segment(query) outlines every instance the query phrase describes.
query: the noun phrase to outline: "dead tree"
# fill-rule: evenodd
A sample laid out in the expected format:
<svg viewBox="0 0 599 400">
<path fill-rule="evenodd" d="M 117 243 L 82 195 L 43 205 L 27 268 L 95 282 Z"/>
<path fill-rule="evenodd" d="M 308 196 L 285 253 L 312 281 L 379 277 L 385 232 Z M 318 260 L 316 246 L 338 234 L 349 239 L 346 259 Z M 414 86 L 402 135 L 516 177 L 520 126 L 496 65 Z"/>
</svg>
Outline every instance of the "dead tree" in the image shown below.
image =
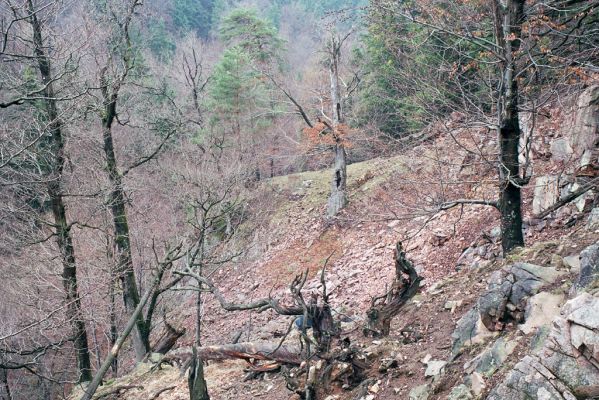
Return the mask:
<svg viewBox="0 0 599 400">
<path fill-rule="evenodd" d="M 401 242 L 398 242 L 394 251 L 395 263 L 395 277 L 390 290 L 386 293 L 372 299 L 370 308 L 367 312 L 367 323 L 364 329 L 364 334 L 367 336 L 371 335 L 377 337 L 389 335 L 391 321 L 399 312 L 405 303 L 417 293 L 422 278 L 418 275 L 411 262 L 407 259 L 404 251 L 403 251 Z"/>
<path fill-rule="evenodd" d="M 185 328 L 178 330 L 168 323 L 164 318 L 164 324 L 166 332 L 163 336 L 153 347 L 152 353 L 166 354 L 170 350 L 171 350 L 176 343 L 178 339 L 182 337 L 186 332 Z"/>
<path fill-rule="evenodd" d="M 198 356 L 196 347 L 194 345 L 192 349 L 192 353 L 193 352 L 189 374 L 188 379 L 188 384 L 190 396 L 190 400 L 209 400 L 210 398 L 208 393 L 207 388 L 206 382 L 204 378 L 203 363 L 202 358 Z"/>
</svg>

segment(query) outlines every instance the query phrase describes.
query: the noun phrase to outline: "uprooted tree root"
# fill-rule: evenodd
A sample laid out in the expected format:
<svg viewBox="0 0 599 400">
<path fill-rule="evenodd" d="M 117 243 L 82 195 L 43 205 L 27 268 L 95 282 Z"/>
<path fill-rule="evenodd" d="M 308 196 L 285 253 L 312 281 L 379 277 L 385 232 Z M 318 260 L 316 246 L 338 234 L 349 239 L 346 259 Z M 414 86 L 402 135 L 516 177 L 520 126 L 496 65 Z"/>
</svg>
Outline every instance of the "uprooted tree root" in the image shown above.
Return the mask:
<svg viewBox="0 0 599 400">
<path fill-rule="evenodd" d="M 369 367 L 366 356 L 355 346 L 351 345 L 349 338 L 339 339 L 340 331 L 333 317 L 325 282 L 325 268 L 330 255 L 325 262 L 320 277 L 322 291 L 321 295 L 313 294 L 307 302 L 304 298 L 302 291 L 308 275 L 308 270 L 294 278 L 289 287 L 293 300 L 293 304 L 284 305 L 272 298 L 261 299 L 248 304 L 236 304 L 228 302 L 211 280 L 190 270 L 182 271 L 177 273 L 192 277 L 206 286 L 225 310 L 234 311 L 254 309 L 260 311 L 271 309 L 281 315 L 301 316 L 300 337 L 300 347 L 282 345 L 294 324 L 293 320 L 288 330 L 279 343 L 236 343 L 227 345 L 203 347 L 198 349 L 195 356 L 203 360 L 232 358 L 245 359 L 250 363 L 249 373 L 245 379 L 252 379 L 265 372 L 280 370 L 286 381 L 287 388 L 300 396 L 303 400 L 315 400 L 330 390 L 331 385 L 337 385 L 346 390 L 351 390 L 362 384 L 366 378 L 365 372 Z M 374 298 L 367 313 L 367 323 L 364 329 L 365 335 L 384 336 L 389 334 L 391 320 L 408 300 L 416 294 L 421 280 L 411 262 L 407 260 L 400 241 L 395 248 L 395 268 L 396 274 L 391 290 L 381 296 Z M 307 329 L 312 329 L 313 339 L 308 338 Z"/>
</svg>

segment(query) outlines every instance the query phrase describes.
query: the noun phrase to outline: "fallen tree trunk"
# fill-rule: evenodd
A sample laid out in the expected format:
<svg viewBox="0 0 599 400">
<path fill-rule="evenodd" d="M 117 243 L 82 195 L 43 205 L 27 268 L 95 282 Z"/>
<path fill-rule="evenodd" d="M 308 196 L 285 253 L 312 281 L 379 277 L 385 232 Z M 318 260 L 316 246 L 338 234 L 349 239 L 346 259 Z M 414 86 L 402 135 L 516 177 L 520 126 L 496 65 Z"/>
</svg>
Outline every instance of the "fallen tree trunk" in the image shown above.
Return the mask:
<svg viewBox="0 0 599 400">
<path fill-rule="evenodd" d="M 395 250 L 395 263 L 396 275 L 391 288 L 388 292 L 373 299 L 371 303 L 371 306 L 367 312 L 367 323 L 364 329 L 364 335 L 381 336 L 389 336 L 390 326 L 392 318 L 398 314 L 402 306 L 412 297 L 417 293 L 422 278 L 417 273 L 413 265 L 406 257 L 405 253 L 402 248 L 401 242 L 398 242 Z"/>
<path fill-rule="evenodd" d="M 186 332 L 185 328 L 178 330 L 172 326 L 165 320 L 164 322 L 166 331 L 165 335 L 156 343 L 153 349 L 153 353 L 165 354 L 173 348 L 179 338 L 183 336 Z"/>
<path fill-rule="evenodd" d="M 256 343 L 246 342 L 244 343 L 210 346 L 205 346 L 197 349 L 197 355 L 203 360 L 227 360 L 225 359 L 266 360 L 275 361 L 288 364 L 299 365 L 302 361 L 302 355 L 299 347 L 279 346 L 279 343 Z M 177 354 L 180 355 L 192 352 L 191 350 Z"/>
</svg>

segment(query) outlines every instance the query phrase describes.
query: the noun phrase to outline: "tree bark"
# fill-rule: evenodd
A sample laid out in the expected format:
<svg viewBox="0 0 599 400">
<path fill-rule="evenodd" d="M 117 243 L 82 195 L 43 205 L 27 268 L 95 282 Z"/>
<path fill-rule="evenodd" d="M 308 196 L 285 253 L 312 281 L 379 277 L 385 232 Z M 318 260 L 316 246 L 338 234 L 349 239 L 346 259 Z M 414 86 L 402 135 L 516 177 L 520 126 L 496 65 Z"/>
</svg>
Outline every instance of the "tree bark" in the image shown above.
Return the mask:
<svg viewBox="0 0 599 400">
<path fill-rule="evenodd" d="M 183 336 L 186 332 L 185 328 L 178 330 L 172 326 L 165 320 L 164 322 L 166 330 L 166 334 L 162 338 L 154 347 L 153 350 L 154 353 L 165 354 L 176 344 L 177 340 Z"/>
<path fill-rule="evenodd" d="M 343 139 L 340 135 L 339 127 L 343 122 L 343 110 L 339 82 L 339 73 L 338 69 L 343 41 L 331 34 L 329 56 L 330 93 L 332 106 L 331 115 L 333 135 L 335 142 L 335 153 L 334 170 L 331 188 L 331 193 L 328 201 L 327 210 L 327 214 L 331 217 L 336 215 L 340 210 L 346 206 L 347 202 L 346 185 L 347 187 L 347 167 L 346 154 Z"/>
<path fill-rule="evenodd" d="M 505 254 L 516 247 L 525 245 L 522 231 L 521 186 L 525 183 L 520 175 L 519 152 L 519 145 L 521 133 L 518 114 L 518 107 L 519 101 L 515 54 L 519 50 L 524 0 L 496 0 L 496 14 L 495 23 L 499 24 L 496 28 L 498 45 L 503 49 L 502 75 L 498 106 L 498 136 L 500 148 L 500 159 L 499 167 L 500 185 L 499 208 L 501 215 L 502 241 L 502 247 Z"/>
<path fill-rule="evenodd" d="M 405 253 L 402 248 L 401 242 L 398 242 L 395 250 L 395 264 L 396 276 L 394 280 L 390 291 L 378 297 L 373 299 L 371 306 L 367 312 L 367 324 L 364 328 L 364 335 L 383 336 L 388 336 L 390 332 L 390 324 L 393 317 L 395 317 L 406 302 L 417 293 L 420 285 L 421 277 L 417 273 L 411 262 L 406 258 Z M 375 304 L 380 300 L 384 301 L 380 304 Z"/>
<path fill-rule="evenodd" d="M 12 397 L 9 384 L 8 381 L 8 377 L 7 370 L 3 368 L 0 368 L 0 400 L 12 400 Z"/>
<path fill-rule="evenodd" d="M 203 364 L 202 358 L 198 356 L 196 347 L 193 345 L 192 354 L 192 360 L 189 373 L 188 380 L 188 384 L 190 396 L 190 400 L 211 400 L 208 394 L 206 382 L 204 377 Z"/>
<path fill-rule="evenodd" d="M 132 315 L 139 302 L 139 293 L 136 282 L 132 256 L 130 234 L 126 210 L 125 195 L 122 182 L 123 178 L 118 169 L 111 127 L 116 115 L 116 93 L 111 96 L 105 96 L 105 114 L 102 122 L 103 128 L 104 151 L 106 159 L 106 166 L 111 186 L 109 195 L 110 209 L 112 215 L 117 252 L 116 256 L 117 264 L 116 270 L 123 287 L 123 300 L 127 314 Z M 150 350 L 149 331 L 142 313 L 137 318 L 135 331 L 133 335 L 133 344 L 137 361 L 141 361 Z"/>
<path fill-rule="evenodd" d="M 65 162 L 64 149 L 65 145 L 62 130 L 62 123 L 59 118 L 52 80 L 52 76 L 50 59 L 44 50 L 42 27 L 33 4 L 32 0 L 28 0 L 28 10 L 32 27 L 35 52 L 42 81 L 47 84 L 43 90 L 44 102 L 49 123 L 50 136 L 48 140 L 51 150 L 52 164 L 47 189 L 51 204 L 56 240 L 59 250 L 63 267 L 62 278 L 66 296 L 66 315 L 71 324 L 75 334 L 73 342 L 76 353 L 79 375 L 79 382 L 91 381 L 91 366 L 86 327 L 83 319 L 77 281 L 75 256 L 70 229 L 66 214 L 66 209 L 60 185 Z"/>
<path fill-rule="evenodd" d="M 279 343 L 256 343 L 247 342 L 242 343 L 199 347 L 196 352 L 200 358 L 206 360 L 246 359 L 278 361 L 284 363 L 298 365 L 302 362 L 302 355 L 299 348 L 286 346 L 280 346 Z"/>
</svg>

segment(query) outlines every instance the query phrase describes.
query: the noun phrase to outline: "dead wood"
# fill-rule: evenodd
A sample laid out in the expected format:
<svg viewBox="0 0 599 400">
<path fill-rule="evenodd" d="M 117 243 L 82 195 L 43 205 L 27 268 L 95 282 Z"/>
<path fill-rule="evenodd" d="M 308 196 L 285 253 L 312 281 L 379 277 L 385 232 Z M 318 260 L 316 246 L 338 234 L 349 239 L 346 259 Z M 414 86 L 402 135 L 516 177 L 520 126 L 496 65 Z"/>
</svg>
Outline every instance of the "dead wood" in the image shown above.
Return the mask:
<svg viewBox="0 0 599 400">
<path fill-rule="evenodd" d="M 159 390 L 151 397 L 147 400 L 155 400 L 164 392 L 172 390 L 176 388 L 176 386 L 169 386 L 171 387 L 166 387 Z"/>
<path fill-rule="evenodd" d="M 126 391 L 134 389 L 139 389 L 143 391 L 144 387 L 140 385 L 123 385 L 114 388 L 111 390 L 96 397 L 96 400 L 98 400 L 110 397 L 110 396 L 114 396 L 118 397 Z"/>
<path fill-rule="evenodd" d="M 392 318 L 396 316 L 404 304 L 417 293 L 422 278 L 418 275 L 412 263 L 407 259 L 404 251 L 403 251 L 401 242 L 398 242 L 395 250 L 395 268 L 396 274 L 390 290 L 386 293 L 372 299 L 371 306 L 367 312 L 367 323 L 364 329 L 364 335 L 381 336 L 388 336 L 390 329 L 390 325 Z"/>
<path fill-rule="evenodd" d="M 593 189 L 596 189 L 599 183 L 599 178 L 594 178 L 585 184 L 578 190 L 569 194 L 561 199 L 551 206 L 534 217 L 538 219 L 544 218 L 560 208 L 573 201 L 585 193 Z"/>
<path fill-rule="evenodd" d="M 188 384 L 190 396 L 190 400 L 210 400 L 204 375 L 203 366 L 203 361 L 202 357 L 198 355 L 197 349 L 193 345 L 192 352 L 192 357 L 190 369 L 188 377 Z"/>
<path fill-rule="evenodd" d="M 247 342 L 243 343 L 211 346 L 205 346 L 197 349 L 198 356 L 204 360 L 219 360 L 234 359 L 257 360 L 266 360 L 275 361 L 287 364 L 298 365 L 302 362 L 303 357 L 299 348 L 287 346 L 281 346 L 277 343 L 256 343 Z"/>
<path fill-rule="evenodd" d="M 166 329 L 166 333 L 163 336 L 154 346 L 153 353 L 166 354 L 169 350 L 173 348 L 179 338 L 183 336 L 186 332 L 185 328 L 178 330 L 169 324 L 165 318 L 164 323 Z"/>
</svg>

